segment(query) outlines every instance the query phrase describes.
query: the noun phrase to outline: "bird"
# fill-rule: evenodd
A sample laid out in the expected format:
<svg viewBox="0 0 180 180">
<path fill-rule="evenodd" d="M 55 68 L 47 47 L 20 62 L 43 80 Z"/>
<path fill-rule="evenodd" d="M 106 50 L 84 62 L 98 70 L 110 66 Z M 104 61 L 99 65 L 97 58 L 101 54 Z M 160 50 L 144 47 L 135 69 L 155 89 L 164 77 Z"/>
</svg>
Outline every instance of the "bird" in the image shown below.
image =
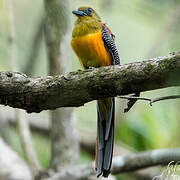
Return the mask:
<svg viewBox="0 0 180 180">
<path fill-rule="evenodd" d="M 93 67 L 94 68 L 98 68 L 103 66 L 118 65 L 120 64 L 120 60 L 118 52 L 116 46 L 114 42 L 114 36 L 111 31 L 105 23 L 103 23 L 100 17 L 93 8 L 89 7 L 81 7 L 76 10 L 72 11 L 73 14 L 77 16 L 72 33 L 71 46 L 78 58 L 83 67 L 86 69 Z M 97 173 L 97 177 L 101 176 L 105 177 L 105 178 L 109 176 L 112 162 L 113 151 L 114 139 L 114 132 L 115 110 L 115 101 L 114 97 L 110 97 L 97 100 L 97 132 L 96 147 L 95 164 L 95 168 Z"/>
</svg>

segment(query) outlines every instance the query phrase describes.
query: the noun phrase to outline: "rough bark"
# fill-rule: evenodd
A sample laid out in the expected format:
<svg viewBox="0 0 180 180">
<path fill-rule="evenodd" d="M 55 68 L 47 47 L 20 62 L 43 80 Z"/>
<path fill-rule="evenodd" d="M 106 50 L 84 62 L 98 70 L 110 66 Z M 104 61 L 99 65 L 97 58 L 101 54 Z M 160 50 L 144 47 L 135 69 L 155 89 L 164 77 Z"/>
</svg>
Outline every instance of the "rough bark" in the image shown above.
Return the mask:
<svg viewBox="0 0 180 180">
<path fill-rule="evenodd" d="M 175 53 L 164 57 L 160 57 L 144 61 L 127 64 L 119 66 L 113 66 L 91 69 L 83 71 L 78 71 L 64 74 L 64 75 L 33 78 L 29 78 L 25 75 L 17 72 L 0 72 L 0 104 L 11 106 L 11 107 L 24 109 L 28 112 L 38 112 L 49 109 L 55 109 L 59 107 L 76 107 L 81 106 L 90 101 L 106 97 L 113 97 L 119 95 L 125 95 L 136 92 L 139 92 L 180 85 L 180 53 Z"/>
</svg>

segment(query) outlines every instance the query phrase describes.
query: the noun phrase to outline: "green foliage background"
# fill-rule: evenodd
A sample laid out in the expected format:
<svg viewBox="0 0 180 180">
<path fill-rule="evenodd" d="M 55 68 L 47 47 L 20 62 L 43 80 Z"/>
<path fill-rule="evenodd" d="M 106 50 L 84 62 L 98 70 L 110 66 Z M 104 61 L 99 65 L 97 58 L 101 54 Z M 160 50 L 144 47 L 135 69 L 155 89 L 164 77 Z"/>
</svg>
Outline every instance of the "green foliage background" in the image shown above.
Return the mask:
<svg viewBox="0 0 180 180">
<path fill-rule="evenodd" d="M 98 1 L 92 0 L 71 0 L 69 14 L 71 21 L 70 32 L 76 18 L 72 15 L 71 11 L 80 6 L 91 6 L 95 8 L 116 36 L 116 42 L 121 59 L 121 64 L 142 60 L 154 56 L 152 49 L 156 44 L 161 35 L 165 30 L 169 21 L 173 16 L 174 10 L 180 5 L 180 1 L 164 0 L 128 0 L 124 1 L 114 0 L 108 5 L 102 0 Z M 178 147 L 180 144 L 179 140 L 180 136 L 180 111 L 180 100 L 172 100 L 155 103 L 152 107 L 146 102 L 137 102 L 130 112 L 126 114 L 122 113 L 125 107 L 126 101 L 117 99 L 116 112 L 116 128 L 115 137 L 116 143 L 122 142 L 136 151 L 140 151 L 160 148 L 173 147 Z M 44 8 L 42 0 L 37 1 L 33 0 L 29 1 L 25 0 L 14 0 L 15 17 L 15 21 L 17 37 L 16 41 L 18 49 L 18 63 L 22 70 L 23 70 L 33 49 L 32 42 L 39 23 L 42 17 Z M 7 71 L 11 69 L 10 57 L 9 52 L 10 36 L 7 1 L 0 0 L 0 71 Z M 78 120 L 78 127 L 79 131 L 86 132 L 93 134 L 95 139 L 96 129 L 96 102 L 91 102 L 84 106 L 76 109 Z M 180 24 L 174 24 L 164 37 L 160 39 L 161 45 L 155 48 L 159 49 L 157 56 L 166 55 L 171 52 L 180 50 Z M 44 167 L 48 167 L 50 156 L 50 142 L 48 137 L 33 132 L 33 138 L 39 159 Z M 35 72 L 33 76 L 45 76 L 47 72 L 46 54 L 44 42 L 42 40 L 40 51 L 36 60 Z M 180 88 L 169 88 L 150 92 L 142 93 L 141 96 L 154 97 L 176 94 L 180 93 Z M 9 128 L 9 144 L 23 156 L 16 130 L 13 128 Z M 76 56 L 71 51 L 73 58 L 73 71 L 81 68 Z M 88 162 L 91 158 L 84 152 L 81 153 L 80 163 Z"/>
</svg>

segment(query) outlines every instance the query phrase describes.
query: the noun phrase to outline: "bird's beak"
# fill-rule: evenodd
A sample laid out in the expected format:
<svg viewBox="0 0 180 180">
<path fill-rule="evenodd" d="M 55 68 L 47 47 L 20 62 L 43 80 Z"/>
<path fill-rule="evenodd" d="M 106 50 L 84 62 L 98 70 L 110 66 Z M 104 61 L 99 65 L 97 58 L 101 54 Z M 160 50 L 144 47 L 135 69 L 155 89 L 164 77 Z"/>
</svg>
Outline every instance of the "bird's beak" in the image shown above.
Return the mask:
<svg viewBox="0 0 180 180">
<path fill-rule="evenodd" d="M 79 10 L 75 10 L 71 12 L 77 16 L 86 16 L 88 15 L 84 12 Z"/>
</svg>

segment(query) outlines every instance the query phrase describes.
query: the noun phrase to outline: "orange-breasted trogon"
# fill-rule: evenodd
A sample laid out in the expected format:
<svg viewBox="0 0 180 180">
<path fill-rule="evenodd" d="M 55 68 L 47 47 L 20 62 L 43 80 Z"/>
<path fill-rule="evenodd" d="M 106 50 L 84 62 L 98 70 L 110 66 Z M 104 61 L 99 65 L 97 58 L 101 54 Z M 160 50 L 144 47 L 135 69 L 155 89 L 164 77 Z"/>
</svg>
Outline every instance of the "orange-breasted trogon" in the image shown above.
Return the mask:
<svg viewBox="0 0 180 180">
<path fill-rule="evenodd" d="M 72 38 L 71 45 L 79 59 L 84 68 L 86 69 L 90 67 L 99 67 L 103 66 L 116 65 L 120 64 L 120 60 L 116 46 L 114 42 L 114 36 L 111 32 L 109 28 L 103 23 L 102 23 L 101 19 L 98 15 L 92 8 L 88 7 L 81 7 L 77 10 L 73 11 L 73 12 L 78 18 L 75 23 L 74 28 L 72 34 Z M 98 121 L 97 126 L 98 126 L 97 131 L 96 157 L 95 159 L 96 163 L 95 167 L 96 167 L 98 178 L 101 174 L 104 177 L 108 177 L 111 167 L 113 153 L 114 133 L 115 104 L 114 98 L 106 98 L 97 100 L 97 117 Z"/>
</svg>

